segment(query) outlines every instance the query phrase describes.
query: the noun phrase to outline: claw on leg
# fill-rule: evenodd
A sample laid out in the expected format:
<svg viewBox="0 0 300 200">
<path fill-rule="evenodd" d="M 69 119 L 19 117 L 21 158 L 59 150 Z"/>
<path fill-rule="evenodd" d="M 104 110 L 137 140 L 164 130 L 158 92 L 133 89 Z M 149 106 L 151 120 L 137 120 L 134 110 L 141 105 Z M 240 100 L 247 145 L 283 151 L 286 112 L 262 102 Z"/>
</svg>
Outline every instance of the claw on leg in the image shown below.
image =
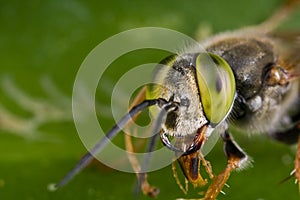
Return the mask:
<svg viewBox="0 0 300 200">
<path fill-rule="evenodd" d="M 151 186 L 148 182 L 147 178 L 147 174 L 146 173 L 142 173 L 137 175 L 139 180 L 143 181 L 140 183 L 143 194 L 144 194 L 150 197 L 157 197 L 157 196 L 159 193 L 159 189 L 157 187 Z M 143 176 L 142 178 L 139 176 Z"/>
</svg>

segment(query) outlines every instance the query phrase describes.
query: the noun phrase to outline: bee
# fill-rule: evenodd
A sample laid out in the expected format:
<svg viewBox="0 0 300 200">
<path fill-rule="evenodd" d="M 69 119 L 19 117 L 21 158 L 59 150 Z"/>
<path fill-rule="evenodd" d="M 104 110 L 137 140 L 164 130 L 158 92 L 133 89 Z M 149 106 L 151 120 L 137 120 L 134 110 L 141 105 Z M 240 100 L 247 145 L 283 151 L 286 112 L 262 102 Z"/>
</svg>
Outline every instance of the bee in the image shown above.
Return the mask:
<svg viewBox="0 0 300 200">
<path fill-rule="evenodd" d="M 212 181 L 204 194 L 204 200 L 216 199 L 233 171 L 241 169 L 251 162 L 250 158 L 234 140 L 229 128 L 233 127 L 247 134 L 267 134 L 279 141 L 289 144 L 298 143 L 298 149 L 296 153 L 295 168 L 292 175 L 300 182 L 300 80 L 300 34 L 296 32 L 286 33 L 276 33 L 275 29 L 281 24 L 295 8 L 300 0 L 287 0 L 272 16 L 260 25 L 241 29 L 236 31 L 222 33 L 200 42 L 207 52 L 183 53 L 169 56 L 160 63 L 164 66 L 157 68 L 154 79 L 156 84 L 144 87 L 134 100 L 130 110 L 107 134 L 91 151 L 84 155 L 78 163 L 56 186 L 58 188 L 64 185 L 81 170 L 90 163 L 94 155 L 100 151 L 115 136 L 133 120 L 137 117 L 140 112 L 148 108 L 156 119 L 152 137 L 147 152 L 153 152 L 157 136 L 164 145 L 174 153 L 187 182 L 196 187 L 203 187 L 209 183 L 201 174 L 200 165 L 204 165 L 205 170 Z M 227 158 L 227 164 L 224 170 L 218 175 L 214 175 L 209 162 L 205 158 L 202 152 L 202 148 L 215 131 L 219 132 L 224 144 L 224 151 Z M 129 159 L 137 175 L 139 186 L 144 194 L 154 197 L 158 195 L 159 190 L 149 184 L 144 169 L 150 158 L 146 157 L 144 163 L 139 164 L 133 155 L 128 154 Z M 172 165 L 176 182 L 185 194 L 187 190 L 180 182 L 175 167 L 175 160 Z M 126 147 L 128 152 L 133 152 L 133 145 L 129 135 L 125 135 Z"/>
</svg>

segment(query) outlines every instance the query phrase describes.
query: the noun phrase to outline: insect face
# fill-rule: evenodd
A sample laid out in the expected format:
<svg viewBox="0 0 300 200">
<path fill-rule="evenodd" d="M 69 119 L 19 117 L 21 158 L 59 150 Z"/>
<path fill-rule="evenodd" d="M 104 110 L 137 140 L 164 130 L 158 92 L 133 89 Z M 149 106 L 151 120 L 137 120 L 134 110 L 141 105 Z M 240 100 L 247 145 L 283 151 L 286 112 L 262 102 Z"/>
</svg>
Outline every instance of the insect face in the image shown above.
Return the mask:
<svg viewBox="0 0 300 200">
<path fill-rule="evenodd" d="M 230 110 L 234 101 L 235 93 L 235 81 L 233 73 L 230 67 L 225 60 L 215 54 L 207 53 L 198 53 L 196 54 L 187 54 L 171 56 L 162 62 L 163 66 L 160 65 L 156 72 L 155 81 L 158 84 L 149 89 L 147 93 L 147 99 L 153 99 L 160 98 L 179 103 L 178 109 L 166 114 L 166 119 L 161 130 L 162 140 L 164 144 L 172 149 L 178 148 L 184 153 L 191 145 L 200 148 L 201 144 L 195 144 L 195 135 L 199 134 L 200 129 L 205 126 L 214 127 L 221 122 L 226 117 Z M 175 142 L 178 147 L 171 147 L 167 136 L 175 137 Z M 151 107 L 152 114 L 157 115 L 158 111 Z M 206 134 L 207 138 L 211 132 L 206 131 L 200 134 Z"/>
</svg>

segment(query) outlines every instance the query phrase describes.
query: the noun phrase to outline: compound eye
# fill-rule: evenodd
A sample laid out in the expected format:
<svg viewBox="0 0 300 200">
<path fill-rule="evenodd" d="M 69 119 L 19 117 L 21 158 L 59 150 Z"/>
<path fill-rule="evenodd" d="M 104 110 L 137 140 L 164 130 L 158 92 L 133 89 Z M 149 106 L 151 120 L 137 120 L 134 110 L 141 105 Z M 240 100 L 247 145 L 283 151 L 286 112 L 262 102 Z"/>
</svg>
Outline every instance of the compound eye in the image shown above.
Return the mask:
<svg viewBox="0 0 300 200">
<path fill-rule="evenodd" d="M 211 123 L 216 124 L 220 123 L 224 119 L 225 119 L 232 107 L 235 95 L 236 88 L 235 87 L 235 79 L 232 70 L 228 64 L 224 59 L 217 55 L 210 53 L 202 53 L 197 56 L 196 61 L 196 71 L 198 83 L 200 94 L 201 102 L 203 106 L 204 112 L 207 118 Z"/>
</svg>

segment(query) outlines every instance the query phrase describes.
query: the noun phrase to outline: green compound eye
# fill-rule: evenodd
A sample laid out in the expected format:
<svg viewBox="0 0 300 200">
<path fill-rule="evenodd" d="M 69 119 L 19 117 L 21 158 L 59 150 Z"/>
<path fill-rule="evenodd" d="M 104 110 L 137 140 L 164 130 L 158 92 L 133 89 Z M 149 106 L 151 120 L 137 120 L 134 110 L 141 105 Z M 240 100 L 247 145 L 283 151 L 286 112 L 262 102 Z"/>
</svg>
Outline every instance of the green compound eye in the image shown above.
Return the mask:
<svg viewBox="0 0 300 200">
<path fill-rule="evenodd" d="M 236 90 L 235 85 L 235 80 L 234 75 L 230 67 L 226 61 L 220 57 L 214 54 L 210 53 L 202 53 L 197 56 L 196 61 L 196 71 L 200 93 L 201 100 L 205 114 L 209 121 L 214 124 L 218 124 L 226 117 L 230 110 L 232 106 L 234 99 Z"/>
</svg>

